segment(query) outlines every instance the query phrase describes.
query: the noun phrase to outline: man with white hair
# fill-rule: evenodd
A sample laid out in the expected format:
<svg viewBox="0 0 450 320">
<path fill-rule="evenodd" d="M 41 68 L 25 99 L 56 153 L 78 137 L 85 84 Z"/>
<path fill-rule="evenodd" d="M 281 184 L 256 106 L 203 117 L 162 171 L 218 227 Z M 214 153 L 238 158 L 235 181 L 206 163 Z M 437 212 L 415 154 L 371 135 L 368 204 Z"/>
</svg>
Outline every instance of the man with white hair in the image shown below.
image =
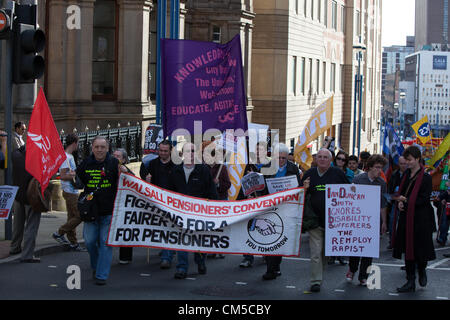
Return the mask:
<svg viewBox="0 0 450 320">
<path fill-rule="evenodd" d="M 349 182 L 343 171 L 336 167 L 331 167 L 332 158 L 332 154 L 326 147 L 319 150 L 316 157 L 317 167 L 310 168 L 303 176 L 303 182 L 309 178 L 310 180 L 307 192 L 310 196 L 310 203 L 313 211 L 317 219 L 317 225 L 308 231 L 310 236 L 311 266 L 311 286 L 310 291 L 315 292 L 319 292 L 323 277 L 323 272 L 325 259 L 324 250 L 325 228 L 325 186 L 328 184 L 348 184 Z"/>
<path fill-rule="evenodd" d="M 279 143 L 275 148 L 275 154 L 272 161 L 278 161 L 278 171 L 274 174 L 270 176 L 265 176 L 264 175 L 265 179 L 272 178 L 286 177 L 287 176 L 295 175 L 299 186 L 301 185 L 301 178 L 299 168 L 295 164 L 288 160 L 289 152 L 289 148 L 285 144 Z M 263 280 L 272 280 L 276 278 L 281 275 L 280 269 L 280 265 L 282 260 L 281 256 L 266 256 L 267 272 L 263 276 Z M 269 194 L 266 183 L 266 187 L 263 193 L 264 195 Z M 271 167 L 277 167 L 272 165 Z"/>
</svg>

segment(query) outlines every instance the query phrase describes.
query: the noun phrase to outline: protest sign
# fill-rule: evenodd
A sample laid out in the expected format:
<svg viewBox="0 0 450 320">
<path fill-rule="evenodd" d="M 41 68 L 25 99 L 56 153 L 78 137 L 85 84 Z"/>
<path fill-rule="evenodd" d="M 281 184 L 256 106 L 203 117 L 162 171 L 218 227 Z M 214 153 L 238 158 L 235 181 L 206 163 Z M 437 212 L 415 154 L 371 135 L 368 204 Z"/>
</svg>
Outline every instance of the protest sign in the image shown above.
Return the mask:
<svg viewBox="0 0 450 320">
<path fill-rule="evenodd" d="M 244 195 L 247 196 L 253 193 L 253 192 L 260 191 L 264 190 L 265 186 L 264 176 L 262 174 L 255 172 L 250 172 L 250 173 L 244 176 L 241 181 L 241 186 L 243 190 Z"/>
<path fill-rule="evenodd" d="M 4 185 L 0 186 L 0 219 L 8 219 L 16 194 L 18 190 L 18 186 L 13 186 Z"/>
<path fill-rule="evenodd" d="M 144 146 L 142 150 L 142 151 L 144 155 L 151 154 L 156 154 L 157 156 L 158 150 L 158 145 L 164 140 L 164 136 L 162 126 L 160 125 L 154 124 L 150 124 L 147 128 L 145 134 L 145 139 Z"/>
<path fill-rule="evenodd" d="M 380 186 L 358 185 L 326 185 L 326 207 L 325 256 L 354 256 L 379 258 L 380 212 Z"/>
<path fill-rule="evenodd" d="M 290 176 L 277 178 L 272 178 L 266 179 L 268 190 L 270 194 L 290 189 L 295 188 L 299 186 L 297 178 L 294 174 Z"/>
<path fill-rule="evenodd" d="M 301 188 L 249 200 L 237 201 L 214 201 L 186 196 L 157 187 L 131 175 L 121 173 L 107 244 L 113 246 L 151 247 L 187 251 L 212 253 L 253 254 L 266 255 L 299 256 L 304 193 Z"/>
</svg>

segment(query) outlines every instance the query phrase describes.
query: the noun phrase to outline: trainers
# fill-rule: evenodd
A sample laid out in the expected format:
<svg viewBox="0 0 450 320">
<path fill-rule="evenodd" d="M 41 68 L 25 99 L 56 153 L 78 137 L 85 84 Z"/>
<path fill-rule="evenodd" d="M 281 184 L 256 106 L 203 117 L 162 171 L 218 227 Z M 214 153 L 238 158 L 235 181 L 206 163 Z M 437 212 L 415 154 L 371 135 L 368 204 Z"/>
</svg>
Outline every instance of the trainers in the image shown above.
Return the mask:
<svg viewBox="0 0 450 320">
<path fill-rule="evenodd" d="M 52 234 L 53 239 L 55 239 L 59 244 L 64 245 L 70 245 L 70 242 L 63 236 L 65 235 L 60 235 L 56 232 Z"/>
<path fill-rule="evenodd" d="M 187 273 L 186 272 L 182 270 L 179 270 L 175 273 L 174 278 L 177 279 L 185 279 L 187 277 Z"/>
<path fill-rule="evenodd" d="M 101 286 L 106 284 L 106 280 L 105 279 L 101 279 L 95 278 L 95 284 Z"/>
<path fill-rule="evenodd" d="M 362 286 L 366 286 L 367 284 L 367 279 L 361 279 L 359 280 L 360 282 L 361 287 Z"/>
<path fill-rule="evenodd" d="M 130 264 L 130 261 L 128 260 L 119 260 L 119 264 L 122 265 L 126 265 Z"/>
<path fill-rule="evenodd" d="M 171 263 L 167 260 L 162 260 L 160 264 L 160 268 L 163 269 L 169 269 L 171 267 Z"/>
<path fill-rule="evenodd" d="M 346 275 L 346 279 L 348 282 L 352 282 L 354 277 L 354 273 L 349 270 L 348 271 Z"/>
<path fill-rule="evenodd" d="M 310 287 L 310 291 L 313 292 L 320 292 L 320 288 L 321 289 L 319 284 L 314 284 Z"/>
<path fill-rule="evenodd" d="M 240 264 L 239 266 L 242 268 L 248 268 L 252 267 L 252 262 L 250 260 L 244 259 Z"/>
<path fill-rule="evenodd" d="M 87 249 L 83 247 L 79 244 L 72 245 L 72 243 L 69 248 L 71 251 L 82 252 L 87 252 Z"/>
</svg>

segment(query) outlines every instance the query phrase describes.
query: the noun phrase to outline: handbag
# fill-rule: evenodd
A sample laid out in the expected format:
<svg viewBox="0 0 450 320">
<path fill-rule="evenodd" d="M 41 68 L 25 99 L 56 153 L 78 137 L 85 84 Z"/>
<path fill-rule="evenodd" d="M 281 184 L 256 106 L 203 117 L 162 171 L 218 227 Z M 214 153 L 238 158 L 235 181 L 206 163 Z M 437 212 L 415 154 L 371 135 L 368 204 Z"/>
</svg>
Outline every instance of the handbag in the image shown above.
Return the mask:
<svg viewBox="0 0 450 320">
<path fill-rule="evenodd" d="M 71 180 L 70 182 L 73 187 L 75 188 L 73 189 L 84 189 L 84 185 L 82 181 L 81 180 L 77 174 L 75 177 L 75 180 Z"/>
<path fill-rule="evenodd" d="M 94 196 L 95 192 L 88 193 L 90 194 L 84 193 L 80 194 L 77 204 L 78 209 L 81 221 L 86 222 L 92 222 L 96 220 L 98 216 L 98 209 L 96 201 L 95 202 Z"/>
</svg>

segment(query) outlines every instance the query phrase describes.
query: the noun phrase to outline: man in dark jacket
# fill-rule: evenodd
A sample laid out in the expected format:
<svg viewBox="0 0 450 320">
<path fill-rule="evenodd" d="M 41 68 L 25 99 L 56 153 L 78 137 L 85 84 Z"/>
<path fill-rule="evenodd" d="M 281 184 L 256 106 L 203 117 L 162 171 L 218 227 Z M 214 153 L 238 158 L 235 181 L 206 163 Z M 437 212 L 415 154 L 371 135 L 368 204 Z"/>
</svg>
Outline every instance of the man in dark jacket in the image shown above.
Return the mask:
<svg viewBox="0 0 450 320">
<path fill-rule="evenodd" d="M 172 143 L 167 140 L 163 140 L 158 146 L 158 157 L 150 161 L 147 165 L 143 162 L 140 168 L 140 173 L 141 179 L 153 184 L 164 189 L 168 189 L 169 185 L 169 178 L 173 169 L 174 165 L 171 159 Z M 162 250 L 160 256 L 161 259 L 160 266 L 161 269 L 170 269 L 172 260 L 175 251 L 169 250 Z"/>
<path fill-rule="evenodd" d="M 174 167 L 169 178 L 169 190 L 171 190 L 189 196 L 217 200 L 218 196 L 209 168 L 199 160 L 195 158 L 196 149 L 194 144 L 190 143 L 186 143 L 183 147 L 183 163 Z M 184 251 L 177 251 L 178 259 L 177 270 L 175 274 L 175 279 L 182 279 L 186 278 L 188 269 L 188 252 Z M 205 254 L 195 253 L 194 258 L 198 266 L 198 270 L 199 274 L 206 274 Z"/>
<path fill-rule="evenodd" d="M 40 262 L 40 259 L 33 256 L 36 239 L 40 223 L 41 212 L 35 212 L 31 207 L 27 198 L 27 192 L 28 186 L 33 177 L 26 171 L 25 166 L 26 153 L 25 144 L 12 152 L 13 178 L 13 185 L 18 186 L 19 188 L 14 203 L 13 235 L 11 245 L 10 254 L 15 254 L 22 253 L 21 258 L 21 262 L 32 263 Z M 23 240 L 23 250 L 20 248 Z"/>
<path fill-rule="evenodd" d="M 109 147 L 109 143 L 105 137 L 99 136 L 94 138 L 92 145 L 92 154 L 81 163 L 77 169 L 77 174 L 84 185 L 85 185 L 84 194 L 88 194 L 92 193 L 96 202 L 98 216 L 95 222 L 85 222 L 83 233 L 85 244 L 90 256 L 91 265 L 97 285 L 104 285 L 109 275 L 112 259 L 113 248 L 106 245 L 118 184 L 119 170 L 119 161 L 108 153 Z"/>
</svg>

